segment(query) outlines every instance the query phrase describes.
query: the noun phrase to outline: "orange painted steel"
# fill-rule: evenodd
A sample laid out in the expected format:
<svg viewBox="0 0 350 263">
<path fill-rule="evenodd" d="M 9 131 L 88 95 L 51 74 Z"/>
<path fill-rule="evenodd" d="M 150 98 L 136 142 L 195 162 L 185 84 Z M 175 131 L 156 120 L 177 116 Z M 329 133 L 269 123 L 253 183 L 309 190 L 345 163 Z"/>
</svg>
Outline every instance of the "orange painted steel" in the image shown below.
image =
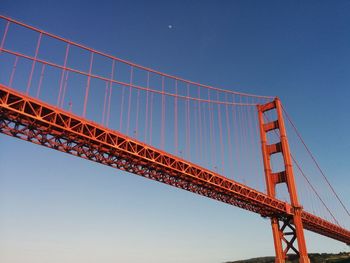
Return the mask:
<svg viewBox="0 0 350 263">
<path fill-rule="evenodd" d="M 350 231 L 309 213 L 294 208 L 289 204 L 208 170 L 146 144 L 95 123 L 23 94 L 4 85 L 0 85 L 0 132 L 8 135 L 106 165 L 170 185 L 248 210 L 259 214 L 264 217 L 275 218 L 286 223 L 286 227 L 293 227 L 294 223 L 293 217 L 296 213 L 300 213 L 301 220 L 304 228 L 309 230 L 345 243 L 350 244 Z"/>
<path fill-rule="evenodd" d="M 276 262 L 280 262 L 283 263 L 288 257 L 288 252 L 292 249 L 299 257 L 299 262 L 304 263 L 309 263 L 305 239 L 303 230 L 302 213 L 302 208 L 298 200 L 298 199 L 289 147 L 280 100 L 277 97 L 275 100 L 264 105 L 257 105 L 258 111 L 261 140 L 261 146 L 262 150 L 266 184 L 267 188 L 267 192 L 270 197 L 276 197 L 276 184 L 286 183 L 289 194 L 291 205 L 294 213 L 288 217 L 281 220 L 278 217 L 271 217 L 271 222 L 275 248 L 276 256 Z M 282 154 L 284 165 L 284 171 L 273 172 L 271 166 L 271 156 L 278 153 Z M 267 133 L 277 130 L 279 131 L 279 142 L 272 144 L 268 144 Z M 271 121 L 265 124 L 264 113 L 272 110 L 276 110 L 277 120 Z M 293 245 L 296 240 L 299 248 L 298 249 Z M 280 220 L 283 223 L 280 226 Z"/>
</svg>

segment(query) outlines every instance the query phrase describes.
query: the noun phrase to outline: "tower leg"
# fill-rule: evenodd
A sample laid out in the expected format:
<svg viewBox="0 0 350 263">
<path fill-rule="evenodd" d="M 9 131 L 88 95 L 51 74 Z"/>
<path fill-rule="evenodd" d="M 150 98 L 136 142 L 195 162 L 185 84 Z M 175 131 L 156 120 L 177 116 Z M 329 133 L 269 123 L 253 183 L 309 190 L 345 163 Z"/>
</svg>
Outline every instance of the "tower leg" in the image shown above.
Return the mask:
<svg viewBox="0 0 350 263">
<path fill-rule="evenodd" d="M 281 239 L 281 233 L 280 231 L 278 218 L 271 218 L 271 223 L 273 235 L 275 251 L 275 255 L 276 255 L 275 259 L 275 263 L 285 263 L 285 256 L 284 256 L 282 244 Z"/>
<path fill-rule="evenodd" d="M 293 217 L 294 224 L 296 231 L 297 241 L 298 245 L 299 257 L 299 262 L 302 263 L 310 263 L 307 252 L 306 244 L 302 222 L 301 215 L 301 208 L 299 207 L 294 209 L 295 211 L 295 213 Z"/>
</svg>

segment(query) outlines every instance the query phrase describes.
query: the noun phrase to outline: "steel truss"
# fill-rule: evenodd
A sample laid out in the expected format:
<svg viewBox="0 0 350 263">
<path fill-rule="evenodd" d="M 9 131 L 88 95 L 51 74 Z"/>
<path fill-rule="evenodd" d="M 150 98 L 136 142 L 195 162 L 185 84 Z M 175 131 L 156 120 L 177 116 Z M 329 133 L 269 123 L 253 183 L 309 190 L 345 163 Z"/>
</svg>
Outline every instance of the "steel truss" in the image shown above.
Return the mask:
<svg viewBox="0 0 350 263">
<path fill-rule="evenodd" d="M 23 94 L 0 84 L 0 132 L 27 141 L 109 166 L 195 193 L 257 213 L 264 217 L 283 219 L 292 217 L 295 212 L 292 206 L 277 199 L 189 162 L 124 135 L 116 131 L 111 130 L 100 125 Z M 304 228 L 312 231 L 346 243 L 350 243 L 350 231 L 302 210 L 301 215 Z"/>
</svg>

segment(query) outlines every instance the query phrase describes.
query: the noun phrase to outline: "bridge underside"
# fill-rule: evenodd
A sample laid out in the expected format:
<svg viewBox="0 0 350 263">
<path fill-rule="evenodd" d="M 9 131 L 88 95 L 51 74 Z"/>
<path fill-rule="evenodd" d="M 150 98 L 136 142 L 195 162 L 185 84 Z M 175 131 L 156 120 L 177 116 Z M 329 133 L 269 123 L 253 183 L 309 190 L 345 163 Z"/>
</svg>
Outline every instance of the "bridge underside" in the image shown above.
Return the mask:
<svg viewBox="0 0 350 263">
<path fill-rule="evenodd" d="M 0 84 L 0 132 L 14 137 L 100 163 L 189 191 L 260 214 L 265 217 L 277 217 L 283 221 L 290 220 L 293 214 L 290 205 L 253 189 L 162 151 L 119 133 L 108 129 L 82 118 L 49 105 Z M 345 243 L 350 244 L 350 231 L 329 222 L 307 212 L 302 211 L 303 228 Z"/>
</svg>

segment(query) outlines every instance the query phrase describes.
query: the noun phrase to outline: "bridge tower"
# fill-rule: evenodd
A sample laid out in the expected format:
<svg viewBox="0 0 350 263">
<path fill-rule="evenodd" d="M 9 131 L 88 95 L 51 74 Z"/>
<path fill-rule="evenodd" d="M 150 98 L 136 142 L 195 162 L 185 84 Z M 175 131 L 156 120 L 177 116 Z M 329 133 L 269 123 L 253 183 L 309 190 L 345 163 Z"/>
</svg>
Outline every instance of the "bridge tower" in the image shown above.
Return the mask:
<svg viewBox="0 0 350 263">
<path fill-rule="evenodd" d="M 283 116 L 282 107 L 279 98 L 275 98 L 275 100 L 266 104 L 257 106 L 258 111 L 262 151 L 266 184 L 267 188 L 267 194 L 272 197 L 276 197 L 276 184 L 286 184 L 289 194 L 291 207 L 290 208 L 290 216 L 283 216 L 275 215 L 271 217 L 271 222 L 276 256 L 275 263 L 285 263 L 287 257 L 287 253 L 292 250 L 299 256 L 299 263 L 309 263 L 306 246 L 301 215 L 302 207 L 299 203 L 295 182 L 289 146 Z M 284 171 L 272 171 L 271 158 L 275 154 L 282 154 L 284 165 Z M 279 136 L 279 142 L 270 144 L 268 142 L 268 132 L 276 132 Z M 265 113 L 274 110 L 278 119 L 265 121 Z M 297 248 L 293 243 L 297 241 Z"/>
</svg>

